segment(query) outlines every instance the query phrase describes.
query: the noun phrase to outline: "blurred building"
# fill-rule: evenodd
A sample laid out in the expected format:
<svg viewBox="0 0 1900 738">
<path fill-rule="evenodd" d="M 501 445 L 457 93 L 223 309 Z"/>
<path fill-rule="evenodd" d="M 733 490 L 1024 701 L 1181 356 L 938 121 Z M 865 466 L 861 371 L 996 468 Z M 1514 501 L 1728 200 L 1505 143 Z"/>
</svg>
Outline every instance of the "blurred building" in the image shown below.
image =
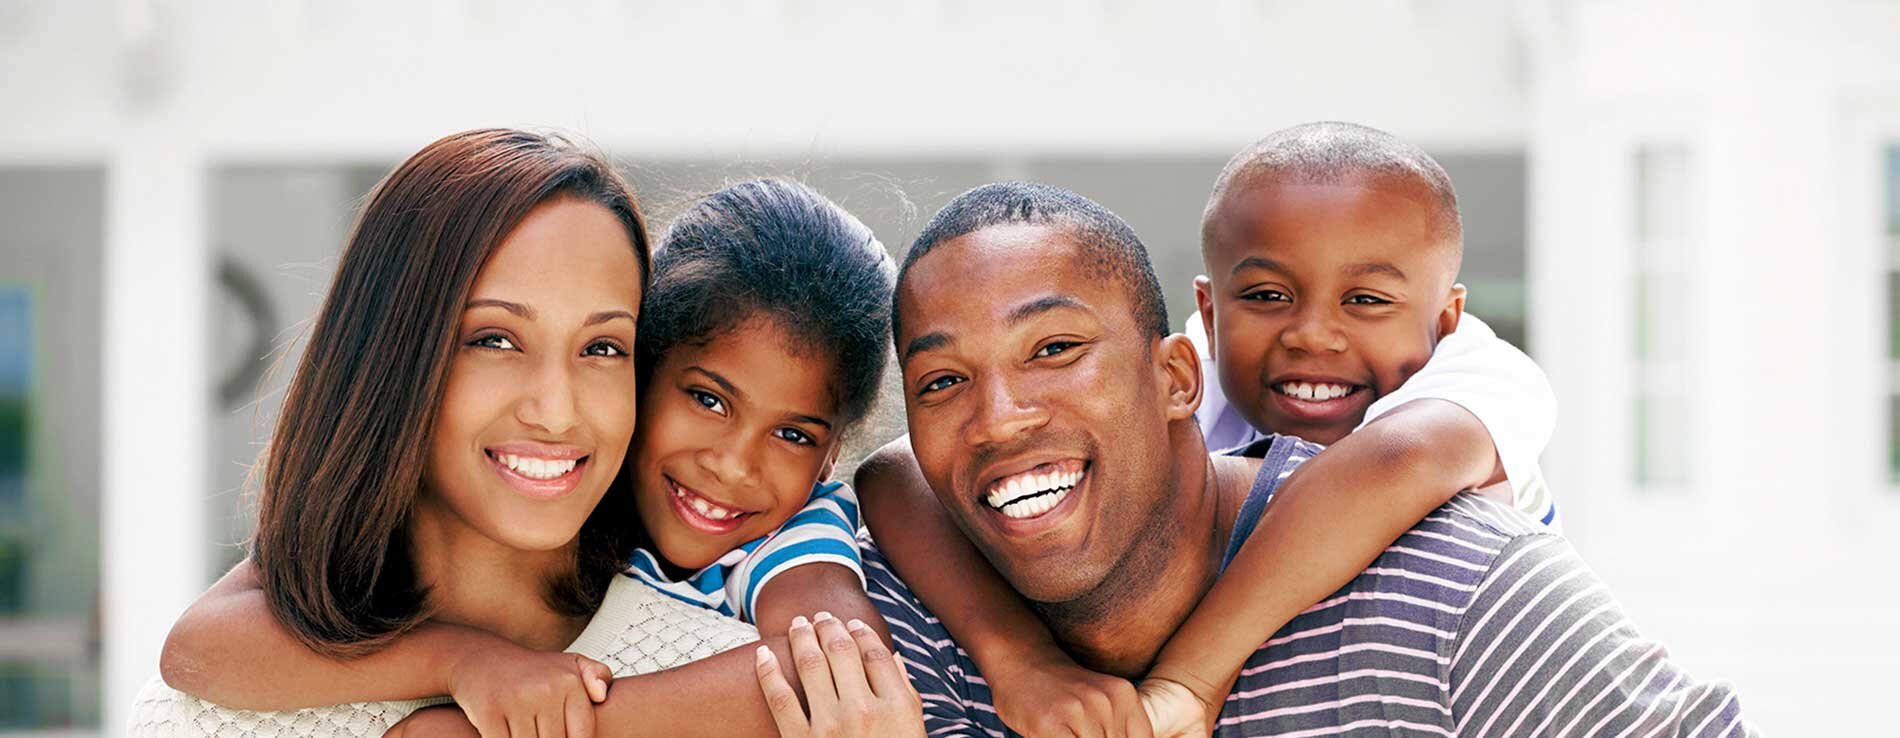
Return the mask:
<svg viewBox="0 0 1900 738">
<path fill-rule="evenodd" d="M 1028 4 L 991 0 L 648 3 L 445 0 L 399 5 L 365 1 L 0 0 L 0 584 L 0 735 L 116 735 L 175 615 L 241 552 L 250 521 L 243 479 L 269 427 L 303 323 L 319 303 L 359 199 L 392 164 L 446 132 L 491 125 L 553 127 L 585 136 L 620 161 L 659 226 L 686 201 L 731 179 L 766 174 L 798 175 L 858 214 L 899 254 L 932 211 L 964 188 L 999 179 L 1038 179 L 1076 189 L 1124 215 L 1149 242 L 1177 324 L 1191 311 L 1201 204 L 1224 159 L 1259 135 L 1296 122 L 1340 118 L 1385 128 L 1426 147 L 1453 174 L 1466 215 L 1471 307 L 1545 366 L 1562 405 L 1557 435 L 1544 460 L 1569 534 L 1622 598 L 1635 621 L 1698 674 L 1736 681 L 1752 718 L 1771 732 L 1858 733 L 1864 719 L 1834 706 L 1879 704 L 1900 655 L 1900 603 L 1884 564 L 1900 512 L 1900 36 L 1900 3 L 1355 0 L 1343 3 L 1223 0 L 1194 5 L 1097 0 Z"/>
</svg>

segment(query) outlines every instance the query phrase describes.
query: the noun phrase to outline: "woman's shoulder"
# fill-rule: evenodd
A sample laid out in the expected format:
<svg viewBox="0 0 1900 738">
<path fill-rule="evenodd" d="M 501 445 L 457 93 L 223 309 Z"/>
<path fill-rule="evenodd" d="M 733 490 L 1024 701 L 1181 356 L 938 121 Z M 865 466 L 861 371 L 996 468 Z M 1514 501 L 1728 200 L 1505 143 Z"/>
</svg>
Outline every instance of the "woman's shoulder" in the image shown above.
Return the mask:
<svg viewBox="0 0 1900 738">
<path fill-rule="evenodd" d="M 448 702 L 447 697 L 409 701 L 357 703 L 279 712 L 241 710 L 217 705 L 176 690 L 155 676 L 143 688 L 136 699 L 128 735 L 134 738 L 208 738 L 236 735 L 252 738 L 378 738 L 412 712 L 426 706 Z"/>
<path fill-rule="evenodd" d="M 617 576 L 610 584 L 600 609 L 568 650 L 602 662 L 620 677 L 659 671 L 692 662 L 758 640 L 756 627 L 698 605 L 684 603 L 630 576 Z"/>
</svg>

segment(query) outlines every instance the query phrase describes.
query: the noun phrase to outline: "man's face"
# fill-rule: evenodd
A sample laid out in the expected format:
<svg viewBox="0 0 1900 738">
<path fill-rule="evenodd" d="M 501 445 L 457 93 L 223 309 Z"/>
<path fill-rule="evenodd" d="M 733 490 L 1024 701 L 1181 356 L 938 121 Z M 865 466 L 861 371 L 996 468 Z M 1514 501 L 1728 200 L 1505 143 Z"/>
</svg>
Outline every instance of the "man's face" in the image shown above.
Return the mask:
<svg viewBox="0 0 1900 738">
<path fill-rule="evenodd" d="M 1145 533 L 1165 524 L 1171 474 L 1168 426 L 1171 415 L 1167 373 L 1157 368 L 1153 351 L 1159 340 L 1136 326 L 1134 300 L 1122 283 L 1102 273 L 1065 229 L 1024 224 L 990 227 L 944 242 L 913 264 L 898 295 L 900 322 L 897 339 L 913 450 L 928 482 L 963 530 L 1020 593 L 1042 603 L 1066 602 L 1102 584 Z"/>
<path fill-rule="evenodd" d="M 1196 281 L 1196 297 L 1208 328 L 1210 348 L 1226 395 L 1253 427 L 1331 445 L 1356 428 L 1375 399 L 1396 389 L 1428 361 L 1440 336 L 1455 329 L 1463 304 L 1463 287 L 1451 284 L 1456 271 L 1456 244 L 1441 243 L 1435 233 L 1427 193 L 1353 185 L 1311 185 L 1264 182 L 1231 192 L 1209 217 L 1204 255 L 1209 274 Z"/>
</svg>

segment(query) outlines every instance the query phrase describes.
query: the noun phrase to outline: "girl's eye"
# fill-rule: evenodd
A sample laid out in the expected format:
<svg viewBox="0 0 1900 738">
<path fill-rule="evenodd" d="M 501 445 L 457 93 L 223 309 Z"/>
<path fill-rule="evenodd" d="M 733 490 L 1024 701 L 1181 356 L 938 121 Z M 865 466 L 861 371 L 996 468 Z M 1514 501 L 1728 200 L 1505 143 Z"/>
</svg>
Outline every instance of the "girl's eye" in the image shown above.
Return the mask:
<svg viewBox="0 0 1900 738">
<path fill-rule="evenodd" d="M 485 334 L 472 340 L 466 345 L 477 347 L 509 351 L 516 350 L 515 344 L 505 336 L 498 334 Z"/>
<path fill-rule="evenodd" d="M 1066 342 L 1058 341 L 1047 344 L 1042 347 L 1034 354 L 1034 358 L 1043 358 L 1060 354 L 1078 345 L 1076 342 Z"/>
<path fill-rule="evenodd" d="M 918 394 L 921 395 L 946 389 L 965 380 L 960 377 L 953 375 L 946 375 L 935 379 L 925 384 Z"/>
<path fill-rule="evenodd" d="M 785 427 L 774 430 L 776 436 L 783 440 L 801 445 L 816 445 L 815 440 L 809 435 L 799 429 L 787 427 Z"/>
<path fill-rule="evenodd" d="M 1345 302 L 1350 305 L 1374 305 L 1389 304 L 1390 301 L 1368 294 L 1356 294 L 1348 297 Z"/>
<path fill-rule="evenodd" d="M 1283 292 L 1269 289 L 1270 290 L 1260 290 L 1243 294 L 1240 299 L 1247 300 L 1269 302 L 1292 302 L 1292 297 Z"/>
<path fill-rule="evenodd" d="M 716 396 L 706 392 L 698 390 L 688 389 L 687 393 L 701 406 L 720 415 L 725 415 L 726 411 L 722 400 Z"/>
<path fill-rule="evenodd" d="M 624 357 L 629 355 L 618 346 L 610 342 L 604 341 L 598 341 L 588 345 L 583 352 L 585 356 L 608 357 Z"/>
</svg>

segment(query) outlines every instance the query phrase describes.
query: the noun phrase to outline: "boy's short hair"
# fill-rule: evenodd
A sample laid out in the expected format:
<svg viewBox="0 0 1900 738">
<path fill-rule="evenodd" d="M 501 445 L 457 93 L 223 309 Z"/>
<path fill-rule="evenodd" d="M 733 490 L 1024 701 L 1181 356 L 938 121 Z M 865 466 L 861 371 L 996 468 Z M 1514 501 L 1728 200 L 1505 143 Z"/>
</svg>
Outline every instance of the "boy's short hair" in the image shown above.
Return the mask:
<svg viewBox="0 0 1900 738">
<path fill-rule="evenodd" d="M 1269 134 L 1230 159 L 1218 178 L 1203 212 L 1203 245 L 1205 249 L 1211 218 L 1229 191 L 1266 180 L 1291 184 L 1331 184 L 1396 182 L 1425 188 L 1430 193 L 1435 237 L 1452 244 L 1458 258 L 1462 258 L 1462 224 L 1452 180 L 1440 165 L 1423 150 L 1384 131 L 1353 123 L 1325 121 L 1298 125 Z"/>
<path fill-rule="evenodd" d="M 1049 185 L 1026 182 L 1003 182 L 979 186 L 957 196 L 930 220 L 906 255 L 898 275 L 897 290 L 900 294 L 911 266 L 939 244 L 993 226 L 1017 224 L 1045 225 L 1062 230 L 1077 240 L 1099 274 L 1120 283 L 1134 303 L 1136 327 L 1155 336 L 1167 336 L 1170 331 L 1163 296 L 1146 248 L 1130 225 L 1107 208 L 1075 192 Z M 902 318 L 893 313 L 894 332 Z"/>
</svg>

